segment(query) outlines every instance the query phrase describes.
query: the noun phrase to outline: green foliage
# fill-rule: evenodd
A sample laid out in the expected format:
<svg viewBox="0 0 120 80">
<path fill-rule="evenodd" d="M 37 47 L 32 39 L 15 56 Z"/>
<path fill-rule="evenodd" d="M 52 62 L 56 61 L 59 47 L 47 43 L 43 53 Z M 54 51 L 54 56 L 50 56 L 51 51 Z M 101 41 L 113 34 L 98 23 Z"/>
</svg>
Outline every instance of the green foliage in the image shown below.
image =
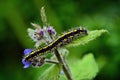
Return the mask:
<svg viewBox="0 0 120 80">
<path fill-rule="evenodd" d="M 98 71 L 98 66 L 94 58 L 93 54 L 88 54 L 84 56 L 82 60 L 78 59 L 74 60 L 74 62 L 69 64 L 72 64 L 70 65 L 71 69 L 73 75 L 75 80 L 91 80 L 97 75 Z M 83 37 L 80 37 L 80 38 L 72 42 L 74 42 L 73 44 L 69 44 L 67 45 L 68 47 L 73 46 L 79 46 L 87 43 L 95 39 L 100 36 L 104 33 L 108 31 L 106 30 L 93 30 L 95 31 L 91 31 L 88 33 L 89 34 Z M 60 66 L 61 65 L 54 65 L 52 66 L 46 70 L 40 78 L 40 79 L 45 80 L 49 80 L 53 79 L 51 80 L 57 80 L 55 79 L 59 80 L 60 78 L 64 78 L 61 80 L 65 80 L 65 77 L 64 76 L 60 77 L 60 73 L 59 75 L 61 69 Z"/>
<path fill-rule="evenodd" d="M 74 77 L 74 80 L 91 80 L 97 75 L 98 71 L 98 66 L 94 58 L 93 53 L 92 55 L 91 53 L 86 55 L 82 58 L 84 59 L 79 60 L 81 59 L 75 59 L 73 63 L 71 63 L 71 64 L 70 67 L 71 65 L 71 70 Z"/>
<path fill-rule="evenodd" d="M 107 32 L 108 31 L 103 29 L 101 30 L 96 30 L 88 32 L 88 35 L 83 37 L 78 38 L 80 39 L 75 40 L 70 44 L 67 45 L 67 47 L 76 46 L 83 45 L 89 42 L 90 41 L 91 41 L 102 35 L 102 34 Z"/>
<path fill-rule="evenodd" d="M 61 0 L 57 1 L 53 0 L 31 0 L 27 1 L 23 0 L 1 0 L 0 3 L 0 30 L 1 38 L 0 36 L 1 48 L 1 53 L 0 80 L 20 80 L 18 79 L 26 80 L 37 80 L 38 78 L 37 73 L 39 76 L 50 66 L 46 65 L 42 67 L 46 68 L 44 70 L 41 66 L 39 69 L 33 68 L 25 69 L 21 68 L 23 67 L 21 60 L 23 53 L 23 49 L 29 47 L 29 48 L 33 48 L 33 43 L 28 36 L 27 33 L 26 29 L 32 27 L 30 24 L 32 22 L 40 24 L 43 22 L 40 19 L 40 9 L 43 5 L 44 6 L 46 11 L 45 10 L 48 20 L 49 24 L 50 24 L 55 27 L 55 28 L 59 34 L 60 33 L 69 29 L 73 26 L 75 26 L 84 25 L 87 29 L 92 30 L 101 29 L 105 29 L 109 30 L 110 35 L 108 35 L 93 41 L 89 44 L 84 46 L 80 46 L 76 48 L 71 47 L 75 44 L 69 46 L 72 48 L 71 53 L 68 57 L 70 58 L 67 62 L 70 62 L 70 60 L 75 61 L 71 57 L 72 54 L 73 57 L 77 57 L 81 56 L 81 52 L 83 54 L 91 51 L 95 54 L 95 58 L 97 61 L 101 70 L 95 80 L 117 80 L 119 79 L 120 69 L 120 39 L 120 9 L 120 0 L 114 0 L 116 1 L 108 0 L 78 0 Z M 33 79 L 33 77 L 37 78 Z M 73 67 L 76 68 L 77 66 Z M 17 66 L 12 66 L 15 65 Z"/>
<path fill-rule="evenodd" d="M 53 65 L 49 67 L 49 68 L 45 70 L 43 74 L 40 76 L 39 80 L 60 80 L 60 76 L 61 66 L 58 64 L 54 65 Z"/>
</svg>

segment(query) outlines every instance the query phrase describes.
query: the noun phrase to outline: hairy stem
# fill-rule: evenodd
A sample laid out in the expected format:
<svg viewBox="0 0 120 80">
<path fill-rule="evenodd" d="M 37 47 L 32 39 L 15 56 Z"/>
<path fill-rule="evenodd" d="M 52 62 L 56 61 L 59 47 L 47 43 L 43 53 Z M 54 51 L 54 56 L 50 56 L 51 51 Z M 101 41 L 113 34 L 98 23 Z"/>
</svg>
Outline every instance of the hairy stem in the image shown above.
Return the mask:
<svg viewBox="0 0 120 80">
<path fill-rule="evenodd" d="M 63 59 L 59 53 L 57 49 L 53 52 L 55 52 L 56 57 L 61 65 L 62 65 L 62 68 L 68 80 L 73 80 L 70 70 L 65 60 L 65 58 Z M 44 26 L 47 26 L 47 21 L 44 8 L 43 6 L 41 9 L 41 15 L 42 21 Z M 57 62 L 51 61 L 47 61 L 50 63 L 55 63 Z M 54 38 L 50 35 L 49 35 L 52 40 L 54 41 Z M 50 43 L 46 41 L 48 45 Z"/>
<path fill-rule="evenodd" d="M 63 60 L 63 59 L 60 55 L 58 51 L 59 50 L 55 50 L 55 54 L 58 60 L 62 65 L 63 70 L 68 80 L 73 80 L 70 70 L 65 60 Z"/>
<path fill-rule="evenodd" d="M 47 59 L 44 61 L 48 63 L 59 64 L 59 62 L 55 60 L 47 60 Z"/>
</svg>

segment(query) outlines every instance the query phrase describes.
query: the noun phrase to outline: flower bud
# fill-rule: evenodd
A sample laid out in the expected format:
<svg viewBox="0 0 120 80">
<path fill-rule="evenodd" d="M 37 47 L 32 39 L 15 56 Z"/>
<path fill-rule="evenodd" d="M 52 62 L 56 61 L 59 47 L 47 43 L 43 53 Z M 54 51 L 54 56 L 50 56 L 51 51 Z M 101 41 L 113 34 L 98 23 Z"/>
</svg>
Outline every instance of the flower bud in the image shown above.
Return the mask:
<svg viewBox="0 0 120 80">
<path fill-rule="evenodd" d="M 44 30 L 42 28 L 39 32 L 39 34 L 42 38 L 44 34 Z"/>
<path fill-rule="evenodd" d="M 52 28 L 54 27 L 48 27 L 47 30 L 49 34 L 49 35 L 54 36 L 52 35 L 56 35 L 56 33 L 55 29 Z"/>
</svg>

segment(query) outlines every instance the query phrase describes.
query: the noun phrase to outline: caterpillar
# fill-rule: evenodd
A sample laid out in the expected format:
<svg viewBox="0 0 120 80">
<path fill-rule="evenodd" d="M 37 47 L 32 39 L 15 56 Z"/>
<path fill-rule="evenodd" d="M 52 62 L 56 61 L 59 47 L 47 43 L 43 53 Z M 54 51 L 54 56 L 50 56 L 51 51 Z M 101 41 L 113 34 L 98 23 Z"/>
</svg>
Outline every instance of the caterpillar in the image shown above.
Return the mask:
<svg viewBox="0 0 120 80">
<path fill-rule="evenodd" d="M 88 34 L 86 29 L 83 28 L 83 27 L 79 27 L 66 33 L 62 35 L 56 39 L 48 45 L 42 48 L 39 48 L 33 51 L 29 54 L 24 57 L 25 60 L 28 61 L 35 57 L 39 55 L 41 55 L 48 52 L 53 51 L 59 47 L 61 47 L 67 44 L 68 43 L 69 43 L 75 38 L 78 36 L 87 35 Z"/>
</svg>

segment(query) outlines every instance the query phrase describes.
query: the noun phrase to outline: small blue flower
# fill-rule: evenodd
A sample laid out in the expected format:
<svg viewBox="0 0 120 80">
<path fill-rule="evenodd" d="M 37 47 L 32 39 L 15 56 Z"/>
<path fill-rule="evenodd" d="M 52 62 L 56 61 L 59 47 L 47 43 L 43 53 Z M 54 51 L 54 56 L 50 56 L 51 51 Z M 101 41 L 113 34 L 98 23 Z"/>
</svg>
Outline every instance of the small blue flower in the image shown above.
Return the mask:
<svg viewBox="0 0 120 80">
<path fill-rule="evenodd" d="M 25 56 L 32 52 L 32 49 L 25 49 L 24 52 L 24 56 Z"/>
<path fill-rule="evenodd" d="M 25 61 L 25 59 L 22 59 L 22 63 L 24 64 L 24 68 L 28 68 L 31 64 L 30 62 Z"/>
<path fill-rule="evenodd" d="M 24 60 L 26 59 L 22 59 L 22 63 L 24 64 L 24 68 L 28 68 L 31 64 L 30 62 L 26 61 Z M 32 52 L 32 49 L 25 49 L 24 52 L 24 56 L 25 56 Z"/>
<path fill-rule="evenodd" d="M 64 72 L 62 69 L 60 73 L 61 74 L 62 74 L 63 76 Z"/>
</svg>

